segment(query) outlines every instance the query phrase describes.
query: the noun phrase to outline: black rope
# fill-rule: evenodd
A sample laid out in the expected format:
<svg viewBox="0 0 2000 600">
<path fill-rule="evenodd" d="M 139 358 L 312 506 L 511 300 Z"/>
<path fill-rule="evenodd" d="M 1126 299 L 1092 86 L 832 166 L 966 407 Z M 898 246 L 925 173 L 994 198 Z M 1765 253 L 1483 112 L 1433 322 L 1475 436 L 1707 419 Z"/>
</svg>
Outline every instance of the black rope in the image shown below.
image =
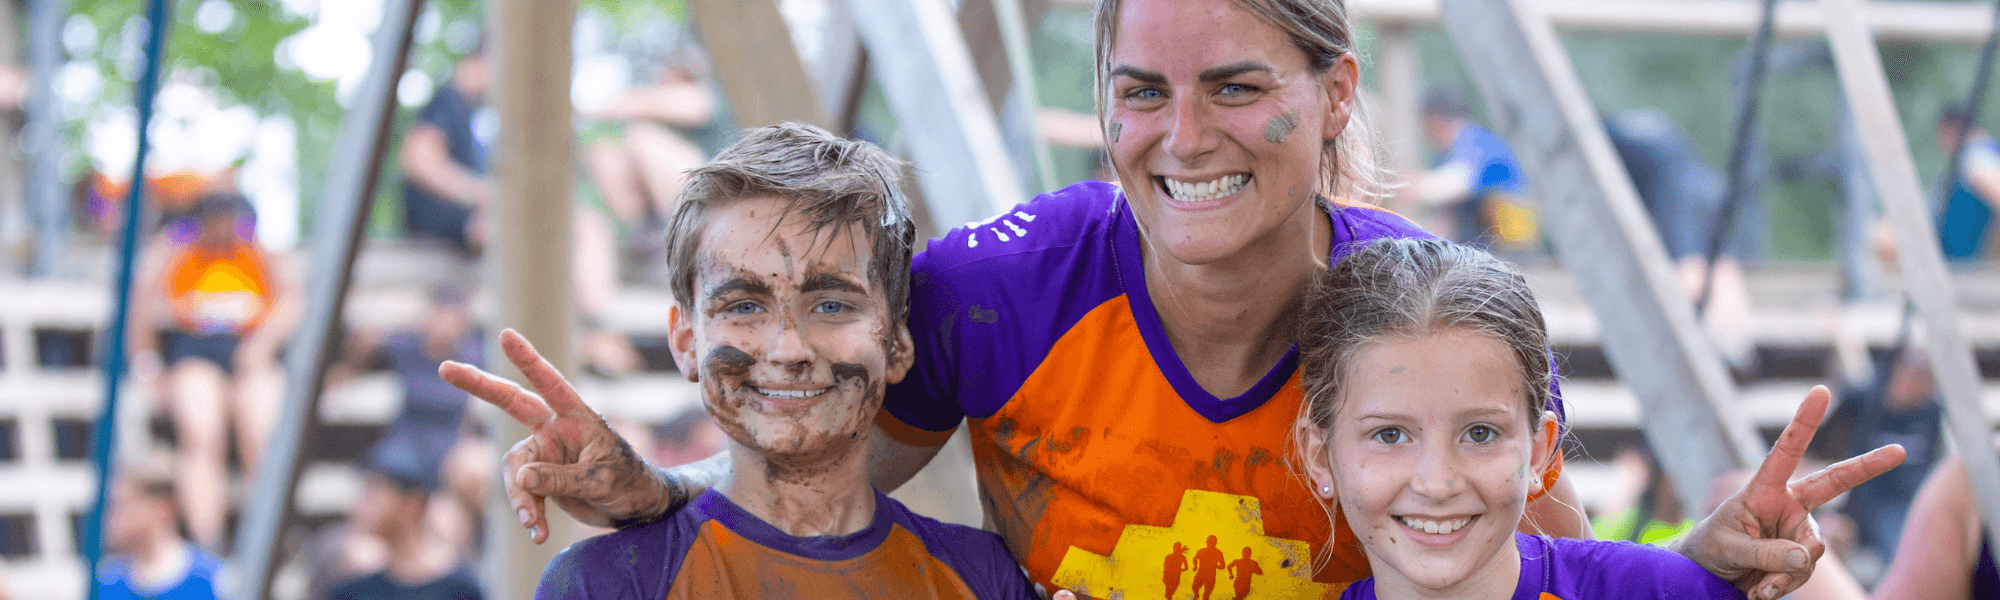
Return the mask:
<svg viewBox="0 0 2000 600">
<path fill-rule="evenodd" d="M 1760 24 L 1751 46 L 1744 95 L 1740 100 L 1734 122 L 1734 129 L 1725 197 L 1705 252 L 1706 261 L 1704 279 L 1695 303 L 1697 317 L 1705 312 L 1713 295 L 1716 264 L 1726 240 L 1730 239 L 1747 187 L 1747 169 L 1766 70 L 1775 17 L 1776 0 L 1763 0 Z"/>
</svg>

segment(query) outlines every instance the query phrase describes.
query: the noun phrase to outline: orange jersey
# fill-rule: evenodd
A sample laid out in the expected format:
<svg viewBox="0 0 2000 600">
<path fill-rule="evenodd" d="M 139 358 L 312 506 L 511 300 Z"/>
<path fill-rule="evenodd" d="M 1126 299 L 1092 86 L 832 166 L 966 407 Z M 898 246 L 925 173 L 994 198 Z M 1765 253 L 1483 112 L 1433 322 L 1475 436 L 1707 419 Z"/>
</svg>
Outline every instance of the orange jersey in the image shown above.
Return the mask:
<svg viewBox="0 0 2000 600">
<path fill-rule="evenodd" d="M 934 443 L 968 417 L 986 513 L 1034 582 L 1098 597 L 1163 598 L 1183 575 L 1193 584 L 1235 589 L 1231 574 L 1262 570 L 1247 585 L 1247 598 L 1319 597 L 1370 574 L 1354 537 L 1293 471 L 1288 435 L 1303 403 L 1294 348 L 1252 389 L 1235 398 L 1218 398 L 1199 387 L 1168 341 L 1145 285 L 1137 225 L 1115 185 L 1085 181 L 936 238 L 915 262 L 910 323 L 919 361 L 903 382 L 890 388 L 881 424 L 906 442 Z M 1329 211 L 1335 260 L 1359 241 L 1431 235 L 1389 211 L 1338 201 Z M 1178 543 L 1190 561 L 1174 561 Z"/>
<path fill-rule="evenodd" d="M 169 300 L 177 325 L 185 331 L 204 335 L 244 333 L 255 327 L 270 311 L 274 291 L 269 266 L 262 251 L 250 242 L 237 239 L 229 248 L 217 251 L 194 243 L 177 248 L 166 272 L 164 293 Z"/>
<path fill-rule="evenodd" d="M 994 534 L 963 526 L 941 523 L 915 514 L 885 495 L 876 494 L 876 514 L 867 529 L 844 536 L 794 537 L 761 520 L 712 489 L 668 519 L 580 541 L 557 556 L 546 569 L 535 596 L 539 600 L 581 600 L 751 598 L 878 598 L 959 600 L 1030 600 L 1036 597 Z"/>
</svg>

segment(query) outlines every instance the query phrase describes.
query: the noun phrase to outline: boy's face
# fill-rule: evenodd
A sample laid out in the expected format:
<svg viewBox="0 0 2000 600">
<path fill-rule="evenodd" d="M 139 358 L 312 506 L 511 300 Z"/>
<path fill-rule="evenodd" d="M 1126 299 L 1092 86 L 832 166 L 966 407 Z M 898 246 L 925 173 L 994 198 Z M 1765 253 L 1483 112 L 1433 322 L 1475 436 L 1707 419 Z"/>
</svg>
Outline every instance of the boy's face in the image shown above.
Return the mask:
<svg viewBox="0 0 2000 600">
<path fill-rule="evenodd" d="M 1347 520 L 1363 544 L 1379 582 L 1410 592 L 1404 585 L 1445 593 L 1478 589 L 1497 580 L 1512 590 L 1519 563 L 1511 549 L 1528 494 L 1538 488 L 1541 463 L 1554 441 L 1553 413 L 1529 420 L 1520 366 L 1506 345 L 1490 336 L 1456 328 L 1422 336 L 1391 339 L 1361 347 L 1350 363 L 1344 392 L 1328 432 L 1307 434 L 1308 471 L 1315 486 L 1331 485 Z"/>
<path fill-rule="evenodd" d="M 892 322 L 885 294 L 869 277 L 871 241 L 854 227 L 828 227 L 813 233 L 806 217 L 793 211 L 789 198 L 758 195 L 709 208 L 697 252 L 693 306 L 673 309 L 671 343 L 677 364 L 690 380 L 702 383 L 704 404 L 720 428 L 736 442 L 769 457 L 812 460 L 836 455 L 861 443 L 880 407 L 886 386 L 901 379 L 912 363 L 911 338 L 903 322 Z"/>
</svg>

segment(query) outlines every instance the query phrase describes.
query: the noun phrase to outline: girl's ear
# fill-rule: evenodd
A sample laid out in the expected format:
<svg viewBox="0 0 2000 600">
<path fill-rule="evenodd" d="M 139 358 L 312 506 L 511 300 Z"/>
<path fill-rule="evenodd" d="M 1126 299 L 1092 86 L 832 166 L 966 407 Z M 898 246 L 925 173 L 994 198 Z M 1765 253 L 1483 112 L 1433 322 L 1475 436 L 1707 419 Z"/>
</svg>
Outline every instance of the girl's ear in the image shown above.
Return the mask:
<svg viewBox="0 0 2000 600">
<path fill-rule="evenodd" d="M 1330 501 L 1333 497 L 1332 492 L 1337 490 L 1327 451 L 1326 432 L 1312 424 L 1309 419 L 1300 418 L 1295 425 L 1294 435 L 1300 442 L 1301 458 L 1314 495 Z"/>
<path fill-rule="evenodd" d="M 1538 423 L 1534 437 L 1531 459 L 1531 479 L 1529 490 L 1531 498 L 1544 494 L 1553 483 L 1554 477 L 1551 471 L 1560 468 L 1560 463 L 1557 457 L 1557 447 L 1560 424 L 1555 412 L 1551 411 L 1544 411 Z"/>
</svg>

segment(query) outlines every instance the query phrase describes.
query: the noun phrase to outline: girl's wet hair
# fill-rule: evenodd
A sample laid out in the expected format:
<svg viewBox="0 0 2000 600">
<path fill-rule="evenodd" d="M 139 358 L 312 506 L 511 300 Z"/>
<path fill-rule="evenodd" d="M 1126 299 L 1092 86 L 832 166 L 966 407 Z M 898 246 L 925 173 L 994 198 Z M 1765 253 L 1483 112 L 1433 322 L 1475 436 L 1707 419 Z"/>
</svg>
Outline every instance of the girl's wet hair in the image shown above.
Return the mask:
<svg viewBox="0 0 2000 600">
<path fill-rule="evenodd" d="M 1305 400 L 1304 415 L 1314 427 L 1324 432 L 1331 426 L 1356 354 L 1365 347 L 1384 340 L 1422 336 L 1453 328 L 1466 329 L 1503 342 L 1521 367 L 1526 413 L 1531 427 L 1556 400 L 1551 393 L 1553 374 L 1544 319 L 1521 272 L 1484 251 L 1446 241 L 1425 239 L 1383 239 L 1367 244 L 1331 267 L 1309 285 L 1302 317 L 1299 346 Z"/>
</svg>

